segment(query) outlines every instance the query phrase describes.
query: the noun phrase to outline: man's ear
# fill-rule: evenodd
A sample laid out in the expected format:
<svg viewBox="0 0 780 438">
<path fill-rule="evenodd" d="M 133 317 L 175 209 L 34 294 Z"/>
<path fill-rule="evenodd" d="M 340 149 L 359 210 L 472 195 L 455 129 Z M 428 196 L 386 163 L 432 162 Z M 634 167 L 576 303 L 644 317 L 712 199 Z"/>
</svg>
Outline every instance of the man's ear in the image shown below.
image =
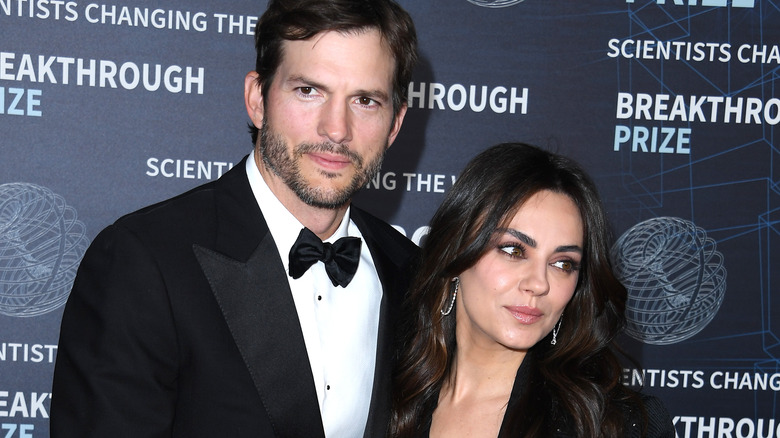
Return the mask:
<svg viewBox="0 0 780 438">
<path fill-rule="evenodd" d="M 264 115 L 264 111 L 262 89 L 259 79 L 259 74 L 253 70 L 245 76 L 245 88 L 244 95 L 246 108 L 250 119 L 255 127 L 260 128 L 262 125 Z"/>
<path fill-rule="evenodd" d="M 388 148 L 392 145 L 396 138 L 399 132 L 403 122 L 406 113 L 408 108 L 407 104 L 404 104 L 399 110 L 395 116 L 390 131 L 388 138 Z"/>
</svg>

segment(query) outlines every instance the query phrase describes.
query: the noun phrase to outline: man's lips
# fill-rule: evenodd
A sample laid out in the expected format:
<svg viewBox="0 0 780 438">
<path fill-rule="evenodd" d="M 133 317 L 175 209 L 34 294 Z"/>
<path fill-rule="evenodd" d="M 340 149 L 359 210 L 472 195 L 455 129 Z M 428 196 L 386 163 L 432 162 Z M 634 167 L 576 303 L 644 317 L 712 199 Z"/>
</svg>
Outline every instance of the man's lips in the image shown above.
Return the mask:
<svg viewBox="0 0 780 438">
<path fill-rule="evenodd" d="M 524 306 L 506 306 L 505 308 L 511 313 L 516 320 L 523 324 L 532 324 L 539 320 L 544 314 L 538 309 L 534 307 Z"/>
<path fill-rule="evenodd" d="M 309 157 L 317 164 L 322 167 L 331 170 L 340 170 L 352 164 L 350 158 L 343 155 L 318 152 L 319 153 L 308 153 Z"/>
</svg>

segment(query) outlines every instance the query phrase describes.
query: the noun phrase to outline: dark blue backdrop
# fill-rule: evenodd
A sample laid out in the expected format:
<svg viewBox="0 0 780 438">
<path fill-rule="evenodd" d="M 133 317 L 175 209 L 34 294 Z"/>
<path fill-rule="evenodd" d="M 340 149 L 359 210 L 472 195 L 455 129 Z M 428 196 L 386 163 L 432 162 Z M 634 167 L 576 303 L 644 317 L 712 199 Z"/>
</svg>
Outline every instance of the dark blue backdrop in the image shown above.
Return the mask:
<svg viewBox="0 0 780 438">
<path fill-rule="evenodd" d="M 500 141 L 528 141 L 568 154 L 582 162 L 596 179 L 607 205 L 617 241 L 613 253 L 630 292 L 628 349 L 641 360 L 643 370 L 626 370 L 627 384 L 645 383 L 646 391 L 662 397 L 674 418 L 679 436 L 777 436 L 780 349 L 777 288 L 779 196 L 776 129 L 780 116 L 777 88 L 780 59 L 780 6 L 768 0 L 642 0 L 540 1 L 452 0 L 444 2 L 402 0 L 418 26 L 422 58 L 410 88 L 410 109 L 400 137 L 390 151 L 381 174 L 355 200 L 420 241 L 426 223 L 468 158 Z M 254 65 L 252 26 L 265 7 L 265 1 L 233 0 L 228 2 L 127 0 L 123 2 L 0 0 L 0 413 L 1 435 L 47 437 L 50 386 L 61 314 L 78 261 L 94 235 L 119 216 L 217 177 L 251 150 L 242 98 L 244 76 Z"/>
</svg>

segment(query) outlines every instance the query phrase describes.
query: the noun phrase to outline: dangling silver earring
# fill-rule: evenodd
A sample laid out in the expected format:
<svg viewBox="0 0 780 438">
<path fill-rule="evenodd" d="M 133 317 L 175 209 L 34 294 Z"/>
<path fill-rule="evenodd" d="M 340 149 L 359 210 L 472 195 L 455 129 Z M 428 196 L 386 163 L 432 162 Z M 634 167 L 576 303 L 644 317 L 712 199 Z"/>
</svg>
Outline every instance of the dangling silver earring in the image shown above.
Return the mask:
<svg viewBox="0 0 780 438">
<path fill-rule="evenodd" d="M 555 326 L 552 332 L 553 338 L 552 336 L 551 345 L 556 345 L 557 343 L 557 336 L 561 326 L 562 321 L 562 317 L 563 315 L 562 314 L 559 320 Z"/>
<path fill-rule="evenodd" d="M 459 286 L 459 277 L 454 277 L 451 282 L 451 290 L 450 294 L 451 296 L 449 304 L 446 310 L 442 309 L 441 312 L 442 315 L 446 316 L 450 314 L 455 304 L 457 294 Z"/>
</svg>

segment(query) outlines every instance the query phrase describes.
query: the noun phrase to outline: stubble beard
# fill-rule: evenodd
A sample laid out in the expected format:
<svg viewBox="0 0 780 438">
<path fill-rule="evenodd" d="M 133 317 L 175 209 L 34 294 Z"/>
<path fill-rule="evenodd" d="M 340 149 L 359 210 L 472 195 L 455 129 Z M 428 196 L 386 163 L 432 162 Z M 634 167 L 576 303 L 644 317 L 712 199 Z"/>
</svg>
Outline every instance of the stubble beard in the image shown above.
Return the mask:
<svg viewBox="0 0 780 438">
<path fill-rule="evenodd" d="M 293 149 L 292 155 L 288 153 L 287 145 L 280 135 L 272 132 L 264 118 L 260 131 L 259 145 L 264 165 L 276 175 L 306 204 L 313 207 L 327 209 L 337 209 L 346 205 L 360 188 L 364 186 L 378 173 L 381 168 L 387 144 L 384 145 L 383 152 L 366 164 L 362 157 L 343 144 L 339 145 L 327 142 L 313 144 L 309 143 L 298 144 Z M 327 190 L 322 187 L 310 185 L 301 171 L 299 163 L 303 155 L 312 152 L 324 152 L 341 155 L 347 157 L 355 168 L 355 173 L 349 184 L 339 189 Z M 328 179 L 338 178 L 340 174 L 319 170 L 320 175 Z"/>
</svg>

